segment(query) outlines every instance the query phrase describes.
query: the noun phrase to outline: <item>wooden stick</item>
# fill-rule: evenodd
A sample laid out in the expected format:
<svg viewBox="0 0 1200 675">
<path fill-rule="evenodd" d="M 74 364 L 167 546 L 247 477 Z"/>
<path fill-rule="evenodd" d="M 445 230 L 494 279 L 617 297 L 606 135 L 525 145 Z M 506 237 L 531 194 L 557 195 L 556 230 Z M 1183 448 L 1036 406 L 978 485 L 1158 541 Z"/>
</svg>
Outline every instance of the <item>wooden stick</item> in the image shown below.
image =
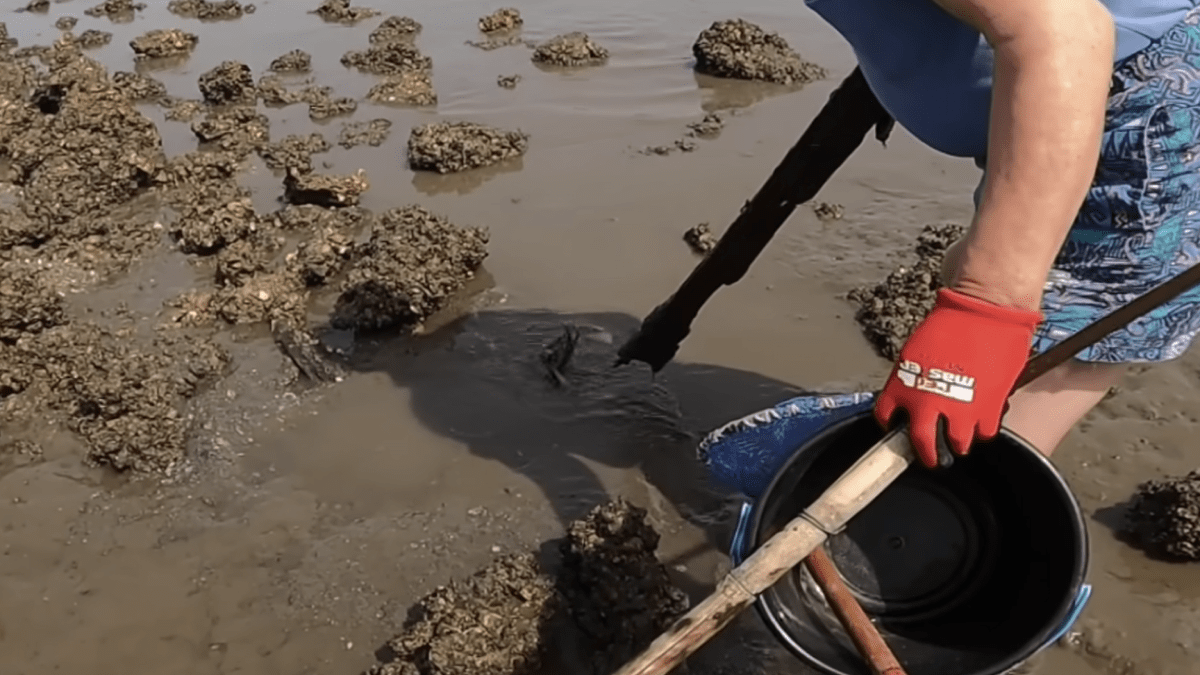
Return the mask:
<svg viewBox="0 0 1200 675">
<path fill-rule="evenodd" d="M 840 531 L 846 523 L 887 488 L 913 461 L 914 455 L 905 426 L 889 433 L 846 472 L 812 505 L 761 546 L 747 559 L 718 582 L 715 592 L 678 620 L 637 657 L 613 675 L 667 675 L 756 600 L 757 595 L 768 588 L 815 550 L 833 533 Z"/>
<path fill-rule="evenodd" d="M 874 675 L 907 675 L 898 660 L 840 576 L 833 562 L 819 546 L 805 560 L 806 566 L 825 596 L 830 606 L 847 632 Z"/>
<path fill-rule="evenodd" d="M 860 69 L 856 68 L 832 93 L 827 102 L 752 199 L 747 202 L 721 237 L 713 251 L 701 261 L 671 296 L 647 315 L 638 330 L 619 348 L 617 366 L 636 360 L 646 362 L 656 373 L 672 359 L 703 305 L 723 285 L 730 285 L 740 280 L 797 206 L 813 198 L 824 185 L 862 143 L 867 133 L 874 127 L 878 139 L 883 141 L 891 130 L 892 119 L 875 97 Z"/>
</svg>

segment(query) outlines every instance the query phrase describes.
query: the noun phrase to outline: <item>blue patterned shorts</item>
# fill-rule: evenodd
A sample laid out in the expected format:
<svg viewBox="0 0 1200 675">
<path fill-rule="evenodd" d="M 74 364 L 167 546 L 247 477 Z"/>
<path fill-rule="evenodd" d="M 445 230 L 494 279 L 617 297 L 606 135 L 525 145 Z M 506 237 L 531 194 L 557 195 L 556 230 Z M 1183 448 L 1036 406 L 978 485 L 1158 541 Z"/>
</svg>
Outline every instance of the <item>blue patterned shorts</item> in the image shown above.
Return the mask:
<svg viewBox="0 0 1200 675">
<path fill-rule="evenodd" d="M 1200 261 L 1200 7 L 1155 42 L 1116 66 L 1098 168 L 1092 187 L 1047 280 L 1042 308 L 1046 318 L 1035 337 L 1034 348 L 1039 353 Z M 1200 329 L 1200 289 L 1194 289 L 1100 341 L 1077 356 L 1082 361 L 1116 363 L 1165 361 L 1182 355 Z"/>
</svg>

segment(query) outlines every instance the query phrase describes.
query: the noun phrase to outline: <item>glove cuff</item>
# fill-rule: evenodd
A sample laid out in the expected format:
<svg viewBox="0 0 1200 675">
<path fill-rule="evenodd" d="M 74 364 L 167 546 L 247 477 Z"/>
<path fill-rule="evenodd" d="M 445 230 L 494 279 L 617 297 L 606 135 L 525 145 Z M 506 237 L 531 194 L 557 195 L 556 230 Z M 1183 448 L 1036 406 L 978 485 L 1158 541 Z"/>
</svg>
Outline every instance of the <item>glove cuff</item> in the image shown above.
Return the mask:
<svg viewBox="0 0 1200 675">
<path fill-rule="evenodd" d="M 946 288 L 942 288 L 937 291 L 935 307 L 967 312 L 993 320 L 1025 329 L 1032 333 L 1042 321 L 1044 317 L 1040 311 L 1028 310 L 1002 306 Z"/>
</svg>

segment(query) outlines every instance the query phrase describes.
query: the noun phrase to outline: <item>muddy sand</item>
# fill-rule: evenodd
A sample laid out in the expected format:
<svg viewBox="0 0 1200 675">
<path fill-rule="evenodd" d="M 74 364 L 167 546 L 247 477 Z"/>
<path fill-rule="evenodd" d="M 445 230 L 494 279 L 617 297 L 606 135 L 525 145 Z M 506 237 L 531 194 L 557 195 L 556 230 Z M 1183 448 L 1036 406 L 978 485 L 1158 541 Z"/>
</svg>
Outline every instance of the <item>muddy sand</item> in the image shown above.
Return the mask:
<svg viewBox="0 0 1200 675">
<path fill-rule="evenodd" d="M 46 13 L 13 13 L 0 60 L 0 153 L 0 495 L 0 660 L 16 672 L 223 672 L 356 673 L 376 669 L 455 667 L 487 655 L 517 665 L 538 653 L 545 672 L 600 672 L 626 658 L 690 601 L 702 599 L 722 572 L 737 501 L 713 487 L 692 459 L 697 438 L 714 427 L 803 391 L 874 388 L 888 370 L 855 320 L 858 309 L 880 350 L 893 349 L 933 293 L 929 273 L 953 232 L 923 225 L 968 221 L 975 169 L 925 152 L 899 132 L 886 150 L 868 142 L 809 208 L 799 209 L 744 280 L 716 295 L 672 364 L 652 379 L 643 367 L 612 368 L 616 347 L 698 262 L 679 241 L 681 230 L 701 221 L 720 233 L 851 65 L 814 23 L 757 12 L 763 34 L 734 25 L 704 43 L 741 54 L 717 78 L 679 66 L 700 32 L 732 17 L 700 8 L 618 5 L 604 16 L 636 16 L 650 38 L 610 18 L 524 6 L 527 24 L 495 31 L 503 40 L 586 33 L 612 53 L 606 67 L 541 73 L 521 50 L 484 54 L 461 43 L 480 35 L 479 7 L 405 8 L 413 21 L 352 20 L 365 6 L 327 2 L 331 25 L 310 14 L 317 4 L 267 3 L 231 22 L 235 2 L 107 3 L 60 35 L 54 24 L 89 7 L 51 3 Z M 1035 672 L 1075 675 L 1191 675 L 1199 650 L 1194 562 L 1195 459 L 1188 444 L 1200 417 L 1192 354 L 1176 363 L 1138 369 L 1075 430 L 1056 458 L 1092 519 L 1094 596 L 1083 618 Z M 748 612 L 688 664 L 692 675 L 803 672 Z M 804 90 L 746 81 L 811 77 L 769 33 L 774 30 L 832 74 Z M 447 108 L 467 126 L 436 116 L 430 64 L 418 43 L 435 58 Z M 484 606 L 520 620 L 469 624 L 473 633 L 445 633 Z M 663 157 L 630 157 L 629 147 L 679 139 Z M 549 644 L 528 611 L 556 604 Z M 399 140 L 417 131 L 424 169 L 413 168 Z M 84 50 L 84 33 L 107 28 L 112 43 Z M 338 64 L 346 52 L 365 52 L 363 73 Z M 499 73 L 525 78 L 516 93 L 494 86 Z"/>
</svg>

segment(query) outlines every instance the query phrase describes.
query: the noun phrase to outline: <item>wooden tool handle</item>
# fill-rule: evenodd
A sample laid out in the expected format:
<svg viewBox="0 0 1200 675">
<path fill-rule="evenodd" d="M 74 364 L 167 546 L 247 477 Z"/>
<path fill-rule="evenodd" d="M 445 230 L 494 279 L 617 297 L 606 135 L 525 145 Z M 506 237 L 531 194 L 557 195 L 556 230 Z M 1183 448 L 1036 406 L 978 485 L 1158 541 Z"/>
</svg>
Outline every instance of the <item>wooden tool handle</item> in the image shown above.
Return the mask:
<svg viewBox="0 0 1200 675">
<path fill-rule="evenodd" d="M 824 594 L 830 606 L 872 671 L 872 675 L 906 675 L 898 660 L 840 576 L 833 562 L 819 546 L 805 560 L 805 565 Z"/>
<path fill-rule="evenodd" d="M 716 591 L 678 620 L 639 655 L 613 675 L 667 675 L 754 602 L 756 597 L 802 561 L 826 540 L 829 532 L 836 532 L 899 477 L 915 458 L 905 426 L 889 433 L 857 462 L 800 516 L 794 519 L 757 549 L 752 555 L 718 582 Z"/>
</svg>

